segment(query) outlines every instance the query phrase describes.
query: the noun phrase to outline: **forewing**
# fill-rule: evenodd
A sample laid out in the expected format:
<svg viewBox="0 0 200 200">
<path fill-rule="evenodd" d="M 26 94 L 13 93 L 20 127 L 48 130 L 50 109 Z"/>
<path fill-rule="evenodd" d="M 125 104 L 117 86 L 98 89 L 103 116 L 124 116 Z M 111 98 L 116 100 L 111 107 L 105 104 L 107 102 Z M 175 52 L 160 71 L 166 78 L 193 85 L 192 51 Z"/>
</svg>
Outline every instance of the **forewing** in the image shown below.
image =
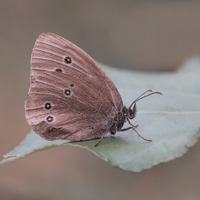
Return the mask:
<svg viewBox="0 0 200 200">
<path fill-rule="evenodd" d="M 26 119 L 36 132 L 46 139 L 50 140 L 59 139 L 82 140 L 100 137 L 105 132 L 109 130 L 109 119 L 122 109 L 122 100 L 117 90 L 112 82 L 93 59 L 82 50 L 67 40 L 57 35 L 50 33 L 43 34 L 37 39 L 32 53 L 31 62 L 31 84 L 29 92 L 31 99 L 26 101 L 25 104 Z"/>
</svg>

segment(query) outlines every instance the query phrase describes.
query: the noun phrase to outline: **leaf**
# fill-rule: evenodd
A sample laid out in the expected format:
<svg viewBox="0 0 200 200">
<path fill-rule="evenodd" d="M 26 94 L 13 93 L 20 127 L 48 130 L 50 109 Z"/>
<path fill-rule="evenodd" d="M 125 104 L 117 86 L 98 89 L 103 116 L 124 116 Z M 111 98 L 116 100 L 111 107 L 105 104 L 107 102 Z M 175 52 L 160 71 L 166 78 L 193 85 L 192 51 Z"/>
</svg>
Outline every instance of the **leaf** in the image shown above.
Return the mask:
<svg viewBox="0 0 200 200">
<path fill-rule="evenodd" d="M 188 61 L 183 65 L 181 69 L 174 73 L 167 72 L 157 73 L 151 73 L 109 68 L 103 64 L 102 67 L 111 78 L 118 89 L 123 99 L 125 105 L 129 105 L 134 99 L 147 89 L 151 89 L 155 91 L 161 91 L 164 96 L 154 95 L 142 100 L 136 104 L 138 110 L 136 118 L 131 122 L 139 125 L 137 129 L 142 136 L 148 139 L 152 139 L 154 142 L 146 142 L 137 136 L 133 129 L 126 132 L 118 132 L 114 137 L 107 134 L 98 147 L 94 147 L 98 140 L 93 140 L 82 142 L 72 142 L 60 140 L 51 142 L 42 139 L 38 135 L 31 131 L 22 143 L 10 152 L 6 154 L 0 164 L 6 163 L 36 152 L 62 145 L 69 145 L 85 148 L 115 167 L 119 167 L 127 171 L 139 172 L 159 163 L 168 161 L 181 156 L 187 151 L 187 148 L 195 144 L 200 134 L 200 75 L 200 59 L 196 58 Z"/>
</svg>

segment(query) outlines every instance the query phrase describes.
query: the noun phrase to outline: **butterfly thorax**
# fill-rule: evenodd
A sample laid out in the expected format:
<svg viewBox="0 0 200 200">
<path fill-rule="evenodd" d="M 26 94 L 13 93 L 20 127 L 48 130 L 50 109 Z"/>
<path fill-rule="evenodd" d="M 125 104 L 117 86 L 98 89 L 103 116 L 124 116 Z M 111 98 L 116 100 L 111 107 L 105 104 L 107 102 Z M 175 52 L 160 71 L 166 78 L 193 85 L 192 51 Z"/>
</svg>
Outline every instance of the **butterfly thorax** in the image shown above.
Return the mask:
<svg viewBox="0 0 200 200">
<path fill-rule="evenodd" d="M 121 130 L 123 126 L 127 119 L 133 119 L 135 117 L 136 113 L 136 105 L 132 108 L 134 109 L 128 108 L 127 108 L 124 106 L 121 112 L 120 112 L 113 118 L 110 129 L 110 133 L 114 135 L 116 132 Z"/>
<path fill-rule="evenodd" d="M 123 107 L 122 111 L 115 115 L 116 116 L 112 119 L 110 129 L 110 133 L 114 135 L 116 132 L 121 130 L 127 118 L 127 108 L 125 107 Z"/>
</svg>

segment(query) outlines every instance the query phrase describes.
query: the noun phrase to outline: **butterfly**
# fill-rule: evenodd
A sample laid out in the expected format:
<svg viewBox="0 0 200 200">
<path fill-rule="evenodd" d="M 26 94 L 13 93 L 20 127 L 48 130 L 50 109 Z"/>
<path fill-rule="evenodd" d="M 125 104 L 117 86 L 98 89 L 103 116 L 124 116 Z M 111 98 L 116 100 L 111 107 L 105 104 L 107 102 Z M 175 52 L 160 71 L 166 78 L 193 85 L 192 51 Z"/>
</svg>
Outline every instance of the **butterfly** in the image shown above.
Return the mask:
<svg viewBox="0 0 200 200">
<path fill-rule="evenodd" d="M 113 136 L 118 131 L 125 131 L 132 129 L 143 139 L 147 141 L 151 141 L 141 136 L 136 129 L 137 125 L 132 125 L 130 120 L 136 116 L 136 102 L 144 98 L 153 94 L 162 94 L 159 92 L 152 92 L 152 90 L 148 90 L 134 100 L 128 108 L 124 106 L 120 94 L 111 80 L 95 61 L 86 53 L 74 44 L 60 36 L 52 33 L 43 33 L 37 39 L 34 46 L 31 57 L 31 63 L 30 82 L 29 95 L 31 99 L 25 101 L 25 116 L 28 123 L 33 129 L 35 133 L 39 134 L 43 138 L 47 140 L 65 139 L 72 141 L 81 141 L 101 138 L 95 146 L 97 146 L 109 131 Z M 127 120 L 131 127 L 123 129 L 123 125 Z"/>
</svg>

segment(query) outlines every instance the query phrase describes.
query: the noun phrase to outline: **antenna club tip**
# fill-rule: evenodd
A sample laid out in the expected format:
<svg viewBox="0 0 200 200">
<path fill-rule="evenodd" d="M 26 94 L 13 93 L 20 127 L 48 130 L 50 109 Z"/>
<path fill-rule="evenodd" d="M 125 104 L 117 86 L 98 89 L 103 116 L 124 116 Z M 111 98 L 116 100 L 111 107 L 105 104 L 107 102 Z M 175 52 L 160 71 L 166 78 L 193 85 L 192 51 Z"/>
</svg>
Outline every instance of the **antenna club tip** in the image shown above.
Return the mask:
<svg viewBox="0 0 200 200">
<path fill-rule="evenodd" d="M 163 93 L 161 92 L 152 92 L 155 94 L 159 94 L 163 96 Z"/>
</svg>

